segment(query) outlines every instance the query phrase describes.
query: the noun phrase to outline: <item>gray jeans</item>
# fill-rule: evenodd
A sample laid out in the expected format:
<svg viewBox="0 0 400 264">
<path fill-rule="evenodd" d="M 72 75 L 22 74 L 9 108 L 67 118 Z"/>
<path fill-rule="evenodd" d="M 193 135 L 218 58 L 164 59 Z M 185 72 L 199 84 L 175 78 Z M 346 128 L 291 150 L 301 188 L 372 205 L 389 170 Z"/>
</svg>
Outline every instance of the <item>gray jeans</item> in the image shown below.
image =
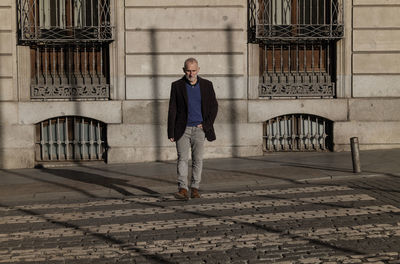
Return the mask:
<svg viewBox="0 0 400 264">
<path fill-rule="evenodd" d="M 204 146 L 205 134 L 202 128 L 194 127 L 186 127 L 185 133 L 176 143 L 178 158 L 177 168 L 178 178 L 178 187 L 183 188 L 188 190 L 188 169 L 189 151 L 191 147 L 192 161 L 192 174 L 190 187 L 198 189 L 200 184 L 202 171 Z"/>
</svg>

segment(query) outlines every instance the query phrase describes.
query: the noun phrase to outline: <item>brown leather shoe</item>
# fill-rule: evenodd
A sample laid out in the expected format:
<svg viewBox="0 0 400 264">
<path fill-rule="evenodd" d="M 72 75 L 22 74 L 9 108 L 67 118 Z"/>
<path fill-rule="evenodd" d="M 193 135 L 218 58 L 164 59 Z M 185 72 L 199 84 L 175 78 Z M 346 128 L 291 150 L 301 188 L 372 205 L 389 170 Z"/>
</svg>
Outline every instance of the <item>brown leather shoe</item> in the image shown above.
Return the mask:
<svg viewBox="0 0 400 264">
<path fill-rule="evenodd" d="M 191 188 L 191 198 L 196 199 L 194 198 L 199 198 L 201 197 L 198 191 L 199 190 L 195 188 Z"/>
<path fill-rule="evenodd" d="M 183 200 L 188 200 L 189 198 L 187 190 L 183 188 L 180 188 L 178 192 L 174 194 L 174 196 L 176 199 Z"/>
</svg>

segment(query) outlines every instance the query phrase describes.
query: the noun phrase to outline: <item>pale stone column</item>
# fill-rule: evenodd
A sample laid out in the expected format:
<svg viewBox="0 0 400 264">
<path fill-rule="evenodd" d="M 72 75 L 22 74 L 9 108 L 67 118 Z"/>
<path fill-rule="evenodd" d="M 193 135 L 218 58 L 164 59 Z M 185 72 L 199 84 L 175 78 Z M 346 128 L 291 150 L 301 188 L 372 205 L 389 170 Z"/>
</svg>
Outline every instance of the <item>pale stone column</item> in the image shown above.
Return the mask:
<svg viewBox="0 0 400 264">
<path fill-rule="evenodd" d="M 259 45 L 257 44 L 248 44 L 248 99 L 258 99 L 259 95 L 258 87 L 260 74 L 259 71 L 260 68 L 259 63 Z"/>
<path fill-rule="evenodd" d="M 344 38 L 340 40 L 337 44 L 337 83 L 336 81 L 337 86 L 336 90 L 338 98 L 351 98 L 352 96 L 352 58 L 352 43 L 353 39 L 352 32 L 352 0 L 344 1 L 345 0 L 340 0 L 340 5 L 344 6 L 343 7 L 344 17 Z"/>
<path fill-rule="evenodd" d="M 14 90 L 18 91 L 18 101 L 30 101 L 30 92 L 31 78 L 30 47 L 28 46 L 17 46 L 17 71 L 18 73 L 16 79 L 17 77 L 17 89 Z"/>
<path fill-rule="evenodd" d="M 125 14 L 125 1 L 115 0 L 111 2 L 111 20 L 113 25 L 115 26 L 113 34 L 114 34 L 114 41 L 110 45 L 109 50 L 110 48 L 110 95 L 111 99 L 122 100 L 126 99 L 125 70 Z"/>
</svg>

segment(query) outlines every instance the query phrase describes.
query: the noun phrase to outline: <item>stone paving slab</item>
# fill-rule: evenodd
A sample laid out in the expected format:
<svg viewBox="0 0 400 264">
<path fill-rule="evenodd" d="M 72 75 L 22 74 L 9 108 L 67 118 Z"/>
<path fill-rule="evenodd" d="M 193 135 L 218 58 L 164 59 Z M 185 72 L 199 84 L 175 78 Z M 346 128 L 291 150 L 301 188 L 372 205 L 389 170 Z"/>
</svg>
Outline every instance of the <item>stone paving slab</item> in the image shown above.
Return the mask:
<svg viewBox="0 0 400 264">
<path fill-rule="evenodd" d="M 174 160 L 167 162 L 156 162 L 129 164 L 98 164 L 91 166 L 86 164 L 64 167 L 54 167 L 37 169 L 5 170 L 0 170 L 0 201 L 72 199 L 77 198 L 122 198 L 126 196 L 146 194 L 156 195 L 174 192 L 176 188 L 176 165 Z M 248 157 L 205 160 L 204 165 L 203 178 L 201 188 L 207 191 L 215 191 L 236 188 L 302 183 L 326 180 L 350 180 L 354 178 L 365 178 L 385 176 L 400 177 L 400 148 L 390 150 L 360 151 L 363 172 L 359 174 L 352 173 L 351 152 L 345 152 L 333 153 L 329 152 L 317 153 L 274 153 L 256 157 Z"/>
<path fill-rule="evenodd" d="M 0 213 L 0 263 L 228 263 L 400 263 L 400 191 L 400 180 L 387 176 L 379 179 L 356 180 L 345 182 L 321 182 L 317 184 L 297 184 L 255 188 L 251 190 L 236 190 L 221 192 L 205 192 L 204 198 L 190 200 L 186 202 L 178 201 L 168 194 L 157 196 L 140 195 L 121 199 L 92 198 L 46 202 L 22 202 L 2 203 Z M 70 210 L 76 207 L 76 213 Z"/>
<path fill-rule="evenodd" d="M 361 152 L 363 174 L 352 174 L 349 153 L 287 153 L 258 157 L 206 160 L 201 199 L 192 199 L 186 202 L 178 201 L 171 195 L 176 189 L 175 162 L 64 167 L 29 170 L 0 170 L 0 263 L 204 263 L 400 263 L 400 150 Z"/>
</svg>

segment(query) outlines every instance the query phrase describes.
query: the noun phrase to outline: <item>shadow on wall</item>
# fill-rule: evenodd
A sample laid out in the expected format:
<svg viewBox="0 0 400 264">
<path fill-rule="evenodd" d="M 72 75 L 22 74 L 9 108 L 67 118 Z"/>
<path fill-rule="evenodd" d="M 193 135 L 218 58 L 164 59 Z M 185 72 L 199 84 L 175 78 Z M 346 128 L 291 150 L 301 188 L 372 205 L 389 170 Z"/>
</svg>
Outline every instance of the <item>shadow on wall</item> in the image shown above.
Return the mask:
<svg viewBox="0 0 400 264">
<path fill-rule="evenodd" d="M 4 107 L 2 103 L 1 92 L 3 88 L 0 82 L 0 168 L 4 168 L 5 164 L 4 163 L 4 133 L 3 114 L 3 109 Z"/>
<path fill-rule="evenodd" d="M 153 118 L 154 132 L 153 136 L 154 140 L 153 140 L 155 155 L 155 160 L 160 162 L 161 158 L 161 147 L 162 137 L 161 139 L 162 134 L 160 130 L 161 128 L 160 123 L 161 125 L 161 117 L 159 95 L 160 86 L 159 83 L 159 59 L 157 54 L 158 52 L 158 45 L 156 37 L 156 29 L 152 28 L 150 30 L 151 52 L 152 56 L 151 60 L 152 72 L 152 86 L 154 99 L 153 107 L 152 112 L 153 110 Z"/>
<path fill-rule="evenodd" d="M 234 59 L 233 38 L 233 29 L 231 25 L 227 25 L 226 32 L 227 44 L 226 51 L 228 55 L 227 63 L 228 75 L 229 83 L 228 81 L 229 97 L 230 101 L 229 106 L 229 118 L 228 120 L 231 125 L 231 140 L 232 144 L 231 155 L 235 157 L 239 156 L 238 145 L 239 147 L 238 128 L 238 121 L 236 113 L 237 111 L 236 88 L 237 90 L 236 84 L 234 79 L 235 75 L 235 63 Z"/>
</svg>

